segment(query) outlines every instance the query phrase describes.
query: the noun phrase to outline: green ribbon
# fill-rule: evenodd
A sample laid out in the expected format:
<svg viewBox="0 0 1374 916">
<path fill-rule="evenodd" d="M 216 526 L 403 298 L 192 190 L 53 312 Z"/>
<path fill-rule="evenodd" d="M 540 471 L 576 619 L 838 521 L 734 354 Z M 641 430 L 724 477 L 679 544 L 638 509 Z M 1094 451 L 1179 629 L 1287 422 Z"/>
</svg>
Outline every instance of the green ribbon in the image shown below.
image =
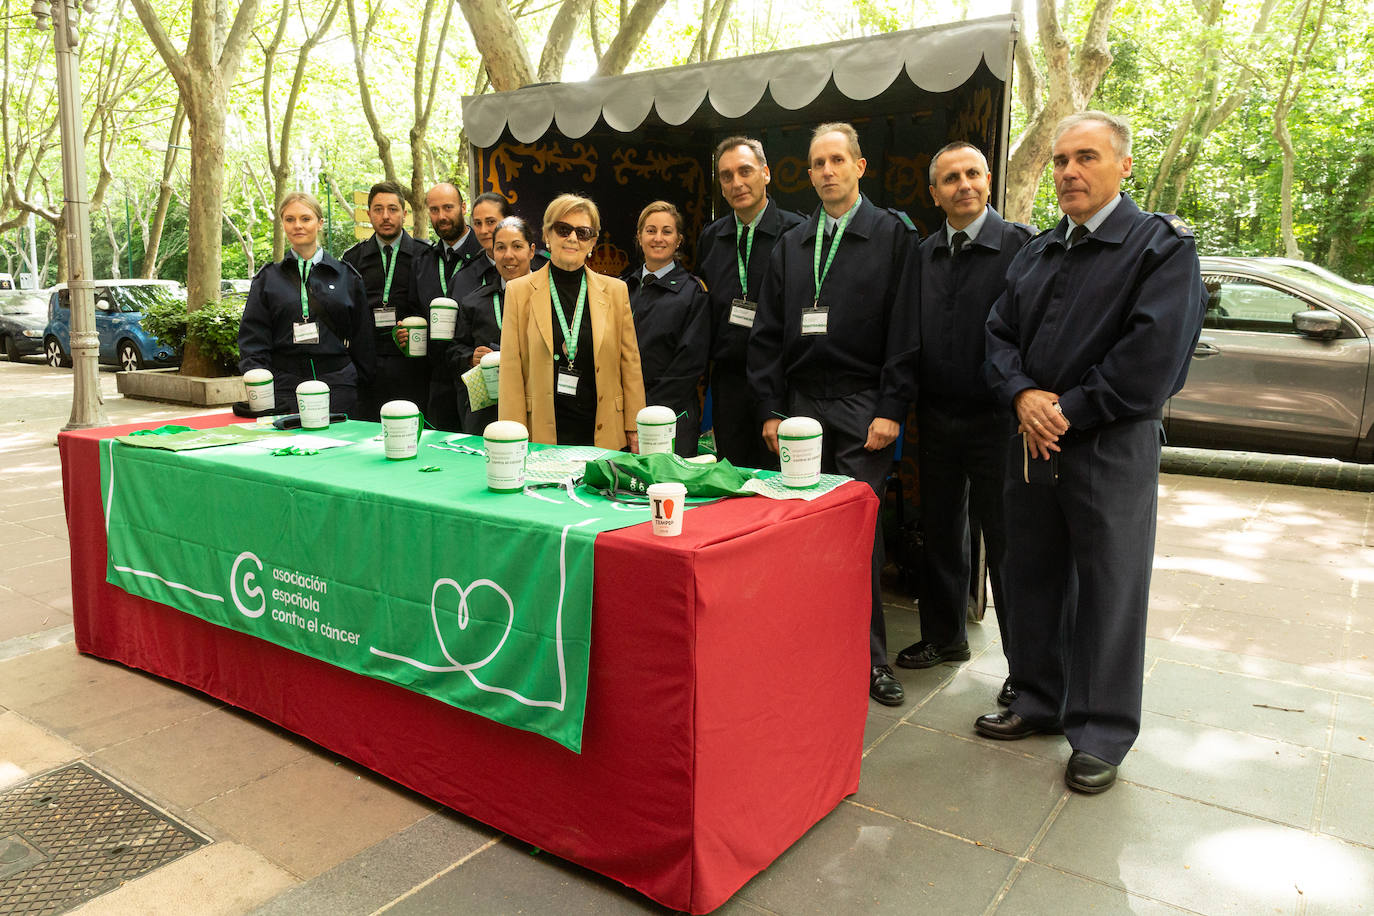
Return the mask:
<svg viewBox="0 0 1374 916">
<path fill-rule="evenodd" d="M 550 276 L 549 284 L 553 308 L 564 336 L 564 346 L 570 365 L 574 362 L 581 325 L 584 315 L 587 291 L 587 282 L 585 268 L 581 277 L 579 292 L 575 308 L 573 323 L 570 329 L 559 300 L 556 285 Z"/>
<path fill-rule="evenodd" d="M 818 307 L 821 287 L 828 273 L 840 244 L 842 236 L 851 218 L 862 202 L 861 195 L 846 213 L 837 220 L 834 237 L 823 270 L 821 266 L 821 252 L 824 233 L 827 219 L 833 219 L 822 209 L 816 233 L 813 267 L 815 296 L 813 302 L 813 308 Z"/>
</svg>

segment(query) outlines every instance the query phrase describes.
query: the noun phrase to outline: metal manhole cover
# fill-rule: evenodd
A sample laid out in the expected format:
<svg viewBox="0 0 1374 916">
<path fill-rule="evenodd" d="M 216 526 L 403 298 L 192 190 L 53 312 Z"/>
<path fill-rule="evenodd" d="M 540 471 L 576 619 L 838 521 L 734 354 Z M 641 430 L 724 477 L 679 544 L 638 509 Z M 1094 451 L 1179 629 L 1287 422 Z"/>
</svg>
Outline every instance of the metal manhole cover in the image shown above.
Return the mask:
<svg viewBox="0 0 1374 916">
<path fill-rule="evenodd" d="M 0 793 L 0 916 L 34 916 L 61 913 L 208 843 L 209 839 L 175 821 L 87 765 L 78 762 L 40 776 Z"/>
</svg>

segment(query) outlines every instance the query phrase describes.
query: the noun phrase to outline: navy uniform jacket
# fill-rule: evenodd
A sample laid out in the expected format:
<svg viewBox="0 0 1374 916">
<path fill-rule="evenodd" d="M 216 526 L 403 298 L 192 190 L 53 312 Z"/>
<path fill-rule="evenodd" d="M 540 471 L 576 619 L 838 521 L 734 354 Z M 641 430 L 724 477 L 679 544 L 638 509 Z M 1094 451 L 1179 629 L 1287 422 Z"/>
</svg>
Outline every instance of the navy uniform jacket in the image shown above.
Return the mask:
<svg viewBox="0 0 1374 916">
<path fill-rule="evenodd" d="M 661 278 L 642 278 L 642 265 L 634 267 L 619 278 L 627 284 L 639 350 L 647 405 L 666 405 L 677 411 L 688 410 L 693 417 L 699 415 L 697 386 L 707 367 L 710 344 L 710 312 L 707 294 L 701 282 L 679 264 Z"/>
<path fill-rule="evenodd" d="M 758 401 L 759 422 L 785 412 L 787 391 L 792 387 L 810 397 L 835 398 L 874 388 L 878 391 L 876 416 L 902 422 L 915 392 L 915 369 L 908 357 L 913 345 L 902 332 L 914 323 L 895 314 L 910 305 L 897 298 L 902 273 L 911 267 L 918 238 L 916 230 L 892 212 L 877 207 L 861 196 L 861 204 L 845 230 L 819 295 L 819 305 L 830 308 L 825 335 L 801 335 L 802 311 L 811 309 L 815 295 L 813 259 L 821 207 L 805 222 L 788 231 L 774 248 L 762 287 L 748 354 L 748 379 Z"/>
<path fill-rule="evenodd" d="M 493 272 L 492 281 L 469 292 L 459 303 L 453 343 L 448 349 L 447 356 L 455 378 L 473 368 L 472 358 L 476 348 L 484 346 L 494 350 L 500 350 L 501 333 L 492 296 L 497 296 L 504 310 L 504 291 L 500 282 L 499 273 Z"/>
<path fill-rule="evenodd" d="M 997 405 L 982 373 L 986 352 L 986 328 L 989 312 L 1006 287 L 1007 269 L 1018 252 L 1036 232 L 1029 226 L 1005 220 L 991 206 L 976 238 L 965 245 L 956 259 L 952 257 L 945 225 L 921 242 L 917 254 L 918 269 L 908 271 L 900 296 L 907 311 L 905 317 L 919 322 L 914 336 L 918 366 L 917 389 L 920 400 L 942 406 L 952 412 L 967 409 L 987 409 Z"/>
<path fill-rule="evenodd" d="M 750 328 L 729 324 L 731 302 L 741 296 L 737 259 L 738 243 L 734 212 L 731 212 L 705 227 L 700 237 L 697 250 L 697 273 L 705 282 L 709 294 L 711 341 L 711 358 L 720 364 L 735 366 L 744 370 Z M 784 233 L 804 221 L 803 217 L 781 208 L 770 199 L 755 228 L 747 269 L 748 294 L 751 301 L 757 301 L 773 248 Z"/>
<path fill-rule="evenodd" d="M 395 309 L 397 322 L 413 315 L 410 289 L 414 259 L 430 247 L 403 230 L 398 240 L 388 307 Z M 385 272 L 378 241 L 375 237 L 351 246 L 339 259 L 354 268 L 362 278 L 366 289 L 368 307 L 374 311 L 383 307 L 382 297 L 385 289 Z M 394 340 L 391 327 L 377 327 L 375 333 L 377 356 L 404 358 Z"/>
<path fill-rule="evenodd" d="M 1069 219 L 1029 241 L 1010 265 L 1007 290 L 994 307 L 987 324 L 988 382 L 1002 402 L 1009 405 L 1020 391 L 1035 387 L 1059 394 L 1060 408 L 1074 430 L 1087 430 L 1124 418 L 1159 415 L 1167 399 L 1184 385 L 1191 354 L 1200 333 L 1206 300 L 1192 231 L 1175 216 L 1142 212 L 1124 192 L 1120 203 L 1099 228 L 1071 250 L 1064 248 Z"/>
<path fill-rule="evenodd" d="M 411 297 L 408 314 L 429 319 L 430 302 L 435 298 L 446 296 L 456 302 L 481 283 L 482 268 L 490 265 L 474 232 L 470 231 L 458 251 L 458 263 L 446 272 L 447 292 L 443 291 L 439 273 L 443 258 L 444 246 L 441 241 L 435 242 L 412 260 Z M 478 269 L 470 270 L 475 264 Z"/>
<path fill-rule="evenodd" d="M 302 375 L 309 373 L 309 361 L 315 361 L 317 372 L 334 372 L 351 362 L 356 366 L 359 386 L 370 380 L 375 366 L 374 325 L 362 279 L 353 268 L 325 253 L 319 263 L 311 265 L 306 286 L 310 320 L 317 324 L 319 343 L 294 343 L 293 326 L 302 319 L 300 272 L 294 254 L 266 265 L 254 277 L 244 310 L 238 335 L 241 373 L 256 368 L 283 370 Z"/>
</svg>

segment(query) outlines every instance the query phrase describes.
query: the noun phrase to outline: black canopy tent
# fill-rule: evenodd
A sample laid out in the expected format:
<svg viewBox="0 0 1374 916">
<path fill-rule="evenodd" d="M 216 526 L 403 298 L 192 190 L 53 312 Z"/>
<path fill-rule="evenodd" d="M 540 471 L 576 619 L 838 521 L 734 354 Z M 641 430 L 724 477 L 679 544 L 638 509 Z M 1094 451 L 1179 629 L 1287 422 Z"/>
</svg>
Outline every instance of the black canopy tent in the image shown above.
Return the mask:
<svg viewBox="0 0 1374 916">
<path fill-rule="evenodd" d="M 1001 201 L 1008 140 L 1012 57 L 1018 29 L 1015 17 L 1008 15 L 731 59 L 570 83 L 546 84 L 462 99 L 473 192 L 501 192 L 519 214 L 537 223 L 547 202 L 560 192 L 575 191 L 592 197 L 602 211 L 603 235 L 591 261 L 593 268 L 614 275 L 635 260 L 634 225 L 641 207 L 657 198 L 677 203 L 688 223 L 684 259 L 690 267 L 699 230 L 726 206 L 713 179 L 712 153 L 717 142 L 735 133 L 762 140 L 772 172 L 771 194 L 786 208 L 809 214 L 818 204 L 806 172 L 806 157 L 811 129 L 823 121 L 848 120 L 858 129 L 868 169 L 860 188 L 873 202 L 906 211 L 924 235 L 940 224 L 941 214 L 929 199 L 927 169 L 931 153 L 953 139 L 967 139 L 984 149 L 993 167 L 994 201 Z"/>
</svg>

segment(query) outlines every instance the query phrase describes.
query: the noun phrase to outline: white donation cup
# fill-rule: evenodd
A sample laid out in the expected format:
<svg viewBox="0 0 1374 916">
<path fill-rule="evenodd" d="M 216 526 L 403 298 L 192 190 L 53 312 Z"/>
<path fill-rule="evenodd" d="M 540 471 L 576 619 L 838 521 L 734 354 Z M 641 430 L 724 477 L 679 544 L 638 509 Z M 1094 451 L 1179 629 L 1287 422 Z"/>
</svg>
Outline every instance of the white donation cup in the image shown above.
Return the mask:
<svg viewBox="0 0 1374 916">
<path fill-rule="evenodd" d="M 415 458 L 418 452 L 418 444 L 422 421 L 421 414 L 416 404 L 407 400 L 393 400 L 384 404 L 380 411 L 385 458 L 392 460 L 403 460 Z"/>
<path fill-rule="evenodd" d="M 515 421 L 504 420 L 490 423 L 485 427 L 483 435 L 487 459 L 487 484 L 490 491 L 502 493 L 515 493 L 523 490 L 525 477 L 525 461 L 528 449 L 529 437 L 525 425 Z"/>
<path fill-rule="evenodd" d="M 407 340 L 405 345 L 401 347 L 402 353 L 408 357 L 422 357 L 427 355 L 428 329 L 425 319 L 417 317 L 408 317 L 399 322 L 398 327 L 407 330 Z"/>
<path fill-rule="evenodd" d="M 437 297 L 430 302 L 430 338 L 437 341 L 451 341 L 454 337 L 458 306 L 457 302 L 451 298 Z"/>
<path fill-rule="evenodd" d="M 679 536 L 683 529 L 683 520 L 687 491 L 685 485 L 678 483 L 657 483 L 649 486 L 647 491 L 652 517 L 652 529 L 654 534 L 660 536 Z"/>
<path fill-rule="evenodd" d="M 677 416 L 669 407 L 652 405 L 639 410 L 636 418 L 639 446 L 639 454 L 673 453 L 677 425 Z"/>
<path fill-rule="evenodd" d="M 482 356 L 479 363 L 484 382 L 489 396 L 494 403 L 498 400 L 499 386 L 500 351 L 492 351 Z"/>
<path fill-rule="evenodd" d="M 330 425 L 330 390 L 326 383 L 316 380 L 309 380 L 299 384 L 296 389 L 298 408 L 302 429 L 325 429 Z"/>
<path fill-rule="evenodd" d="M 822 427 L 817 420 L 807 417 L 792 417 L 782 421 L 777 430 L 782 484 L 794 488 L 812 487 L 819 483 L 821 468 L 822 442 Z"/>
<path fill-rule="evenodd" d="M 255 412 L 266 412 L 274 409 L 274 389 L 272 373 L 266 369 L 251 369 L 243 375 L 249 409 Z"/>
</svg>

